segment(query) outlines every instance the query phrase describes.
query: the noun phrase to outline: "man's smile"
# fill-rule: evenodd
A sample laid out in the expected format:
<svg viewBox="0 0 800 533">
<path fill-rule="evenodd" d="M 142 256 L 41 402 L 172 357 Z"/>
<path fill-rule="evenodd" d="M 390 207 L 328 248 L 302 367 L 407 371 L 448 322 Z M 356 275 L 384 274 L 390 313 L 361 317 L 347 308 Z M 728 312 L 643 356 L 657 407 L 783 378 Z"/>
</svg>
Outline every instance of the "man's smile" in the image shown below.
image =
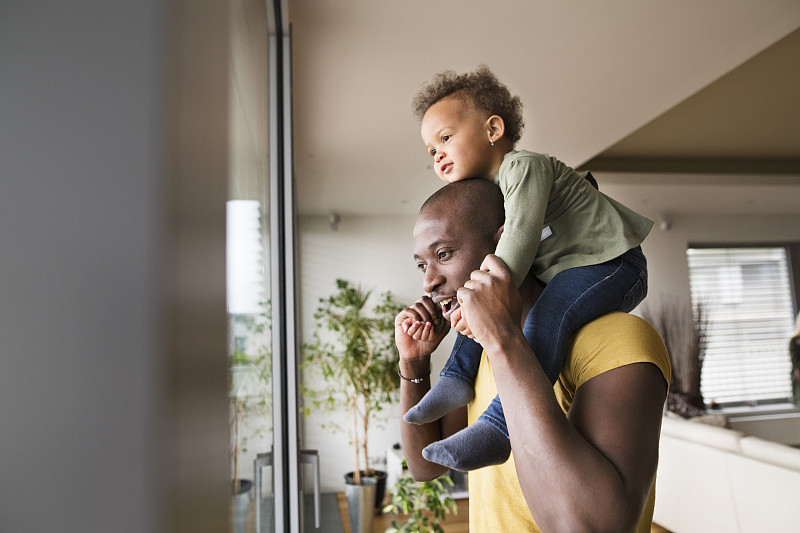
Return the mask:
<svg viewBox="0 0 800 533">
<path fill-rule="evenodd" d="M 457 301 L 454 297 L 450 297 L 442 300 L 438 302 L 441 308 L 444 318 L 448 319 L 451 313 L 461 305 Z"/>
</svg>

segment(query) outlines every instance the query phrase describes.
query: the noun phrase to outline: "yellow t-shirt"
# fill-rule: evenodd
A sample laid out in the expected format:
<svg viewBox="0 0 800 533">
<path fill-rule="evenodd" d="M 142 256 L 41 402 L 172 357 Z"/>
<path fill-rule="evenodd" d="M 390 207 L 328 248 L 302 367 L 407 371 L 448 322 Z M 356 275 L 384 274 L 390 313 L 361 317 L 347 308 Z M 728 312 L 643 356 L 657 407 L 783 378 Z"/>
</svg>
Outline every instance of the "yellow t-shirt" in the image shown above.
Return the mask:
<svg viewBox="0 0 800 533">
<path fill-rule="evenodd" d="M 616 311 L 594 320 L 574 334 L 559 378 L 553 387 L 558 402 L 566 414 L 578 388 L 589 380 L 609 370 L 637 362 L 650 362 L 658 367 L 669 385 L 671 372 L 669 357 L 660 336 L 647 322 L 636 316 Z M 511 458 L 502 465 L 480 469 L 469 473 L 469 520 L 471 533 L 522 532 L 540 532 L 532 518 L 519 485 L 512 452 Z M 468 406 L 469 424 L 473 424 L 497 394 L 490 363 L 484 351 L 475 385 L 475 399 Z M 650 533 L 655 496 L 654 483 L 636 533 Z"/>
</svg>

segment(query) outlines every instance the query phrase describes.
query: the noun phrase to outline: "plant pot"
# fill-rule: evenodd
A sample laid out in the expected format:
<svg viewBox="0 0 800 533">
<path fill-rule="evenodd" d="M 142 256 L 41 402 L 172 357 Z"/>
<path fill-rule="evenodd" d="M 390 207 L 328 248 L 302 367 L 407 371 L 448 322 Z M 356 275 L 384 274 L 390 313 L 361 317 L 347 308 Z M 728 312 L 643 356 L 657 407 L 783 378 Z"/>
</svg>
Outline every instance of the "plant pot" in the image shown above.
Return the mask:
<svg viewBox="0 0 800 533">
<path fill-rule="evenodd" d="M 351 533 L 371 533 L 372 531 L 375 509 L 373 505 L 375 500 L 375 493 L 377 482 L 376 478 L 366 477 L 361 477 L 361 485 L 356 485 L 351 482 L 346 483 L 345 490 L 348 503 L 348 510 L 350 521 L 350 529 Z"/>
<path fill-rule="evenodd" d="M 379 470 L 372 470 L 371 475 L 366 475 L 364 471 L 361 471 L 362 483 L 364 478 L 373 478 L 376 480 L 375 499 L 375 509 L 382 509 L 383 505 L 383 501 L 386 493 L 386 487 L 387 473 Z M 347 484 L 353 484 L 353 472 L 349 472 L 345 474 L 345 480 Z"/>
<path fill-rule="evenodd" d="M 236 533 L 245 533 L 247 528 L 247 522 L 249 507 L 252 500 L 252 494 L 253 482 L 246 479 L 240 479 L 240 487 L 238 492 L 234 492 L 233 480 L 231 484 L 231 492 L 232 496 L 231 505 L 231 514 L 232 530 Z"/>
</svg>

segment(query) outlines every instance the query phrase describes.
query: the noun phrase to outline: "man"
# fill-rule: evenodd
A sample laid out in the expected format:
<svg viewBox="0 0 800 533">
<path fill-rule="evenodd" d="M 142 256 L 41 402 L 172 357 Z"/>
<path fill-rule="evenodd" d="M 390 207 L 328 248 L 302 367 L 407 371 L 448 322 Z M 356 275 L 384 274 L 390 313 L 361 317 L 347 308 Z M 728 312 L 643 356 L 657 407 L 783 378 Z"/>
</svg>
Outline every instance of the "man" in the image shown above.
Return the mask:
<svg viewBox="0 0 800 533">
<path fill-rule="evenodd" d="M 467 407 L 452 412 L 436 422 L 423 425 L 401 424 L 403 448 L 411 474 L 418 480 L 434 479 L 448 470 L 423 458 L 422 450 L 431 443 L 450 436 L 476 420 L 497 392 L 505 408 L 513 457 L 505 464 L 470 472 L 470 531 L 503 532 L 534 531 L 578 531 L 649 532 L 652 517 L 661 415 L 670 377 L 669 358 L 657 333 L 641 318 L 622 313 L 611 313 L 591 322 L 574 335 L 560 378 L 552 387 L 522 334 L 522 322 L 542 289 L 531 273 L 517 292 L 505 265 L 492 253 L 503 229 L 502 195 L 496 186 L 483 180 L 467 180 L 444 186 L 423 205 L 414 227 L 415 259 L 423 275 L 426 295 L 396 316 L 395 338 L 400 353 L 401 409 L 404 413 L 422 398 L 430 386 L 430 355 L 441 342 L 451 326 L 475 338 L 485 350 L 476 382 L 476 399 Z M 443 316 L 441 303 L 453 299 Z"/>
</svg>

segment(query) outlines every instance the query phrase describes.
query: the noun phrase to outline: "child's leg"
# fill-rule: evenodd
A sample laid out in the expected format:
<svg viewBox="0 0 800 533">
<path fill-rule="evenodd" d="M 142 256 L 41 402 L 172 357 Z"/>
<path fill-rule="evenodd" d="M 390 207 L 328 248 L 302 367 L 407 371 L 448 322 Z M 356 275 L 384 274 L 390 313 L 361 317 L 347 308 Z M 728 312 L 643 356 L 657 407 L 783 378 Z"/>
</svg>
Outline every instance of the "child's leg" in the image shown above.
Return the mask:
<svg viewBox="0 0 800 533">
<path fill-rule="evenodd" d="M 499 396 L 496 396 L 487 409 L 475 423 L 447 438 L 433 443 L 424 448 L 422 454 L 425 459 L 460 471 L 470 471 L 489 466 L 503 464 L 508 460 L 511 450 L 511 446 Z"/>
<path fill-rule="evenodd" d="M 449 357 L 440 374 L 439 379 L 417 405 L 411 408 L 403 417 L 407 423 L 421 424 L 428 423 L 436 420 L 453 410 L 469 403 L 474 397 L 474 379 L 480 363 L 482 348 L 476 341 L 459 334 Z"/>
<path fill-rule="evenodd" d="M 637 247 L 616 258 L 601 264 L 569 269 L 557 274 L 545 288 L 526 320 L 523 331 L 550 382 L 554 384 L 563 365 L 568 343 L 573 333 L 592 320 L 614 310 L 629 312 L 644 299 L 647 292 L 647 277 L 646 262 L 640 248 Z"/>
<path fill-rule="evenodd" d="M 595 318 L 614 310 L 630 311 L 643 299 L 647 291 L 646 263 L 639 246 L 606 263 L 570 269 L 556 275 L 547 286 L 527 317 L 523 331 L 551 383 L 555 382 L 563 364 L 567 345 L 572 333 Z M 476 423 L 446 439 L 430 444 L 423 452 L 424 458 L 451 468 L 466 471 L 505 462 L 510 452 L 507 429 L 501 403 L 497 396 Z"/>
</svg>

